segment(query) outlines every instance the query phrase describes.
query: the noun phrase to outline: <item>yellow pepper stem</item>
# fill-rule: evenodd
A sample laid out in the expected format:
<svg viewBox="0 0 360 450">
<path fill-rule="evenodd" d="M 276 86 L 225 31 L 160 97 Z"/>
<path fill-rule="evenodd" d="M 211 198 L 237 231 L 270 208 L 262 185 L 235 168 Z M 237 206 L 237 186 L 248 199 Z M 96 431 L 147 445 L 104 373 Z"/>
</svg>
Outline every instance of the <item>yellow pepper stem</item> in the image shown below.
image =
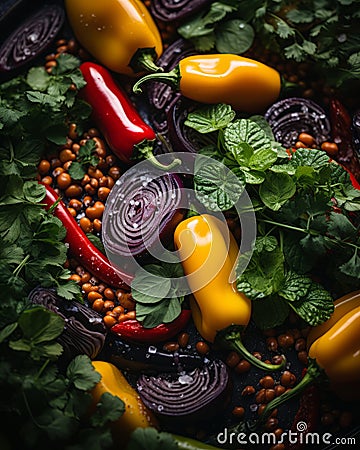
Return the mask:
<svg viewBox="0 0 360 450">
<path fill-rule="evenodd" d="M 315 382 L 319 377 L 324 376 L 324 371 L 318 365 L 314 359 L 309 359 L 309 365 L 306 372 L 304 376 L 298 384 L 293 388 L 285 392 L 268 403 L 259 418 L 259 425 L 265 423 L 270 416 L 273 411 L 281 405 L 287 401 L 299 395 L 309 386 Z"/>
<path fill-rule="evenodd" d="M 279 370 L 286 365 L 286 361 L 285 357 L 286 356 L 282 355 L 282 362 L 279 364 L 269 364 L 262 361 L 257 358 L 247 350 L 242 342 L 241 335 L 241 327 L 236 325 L 232 325 L 217 333 L 216 342 L 226 347 L 227 349 L 231 349 L 237 352 L 252 365 L 262 370 L 269 371 Z"/>
<path fill-rule="evenodd" d="M 144 140 L 138 144 L 134 145 L 134 159 L 140 158 L 140 157 L 145 159 L 151 163 L 155 167 L 161 170 L 165 170 L 166 171 L 171 169 L 179 165 L 183 162 L 178 158 L 174 158 L 169 164 L 165 165 L 160 162 L 155 156 L 153 152 L 154 141 Z"/>
<path fill-rule="evenodd" d="M 180 70 L 178 66 L 177 66 L 169 72 L 157 73 L 151 73 L 140 78 L 133 86 L 133 91 L 135 94 L 139 94 L 143 91 L 140 86 L 144 83 L 150 80 L 162 82 L 176 89 L 179 89 L 180 81 L 181 77 Z"/>
<path fill-rule="evenodd" d="M 154 48 L 141 48 L 136 51 L 131 60 L 129 66 L 133 69 L 135 73 L 144 71 L 153 73 L 159 72 L 163 72 L 163 68 L 156 65 L 155 61 L 157 57 L 156 53 Z"/>
</svg>

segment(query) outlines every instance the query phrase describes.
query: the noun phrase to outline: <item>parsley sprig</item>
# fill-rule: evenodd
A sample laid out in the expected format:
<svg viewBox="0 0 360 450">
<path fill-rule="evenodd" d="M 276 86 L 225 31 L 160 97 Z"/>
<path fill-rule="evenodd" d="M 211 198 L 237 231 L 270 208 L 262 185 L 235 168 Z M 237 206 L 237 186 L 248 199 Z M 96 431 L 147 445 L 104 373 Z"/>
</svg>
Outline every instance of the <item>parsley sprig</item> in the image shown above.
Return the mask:
<svg viewBox="0 0 360 450">
<path fill-rule="evenodd" d="M 237 283 L 239 290 L 243 291 L 253 300 L 255 320 L 259 327 L 266 328 L 281 324 L 292 308 L 310 325 L 316 325 L 328 319 L 333 309 L 332 296 L 342 294 L 359 286 L 360 241 L 359 226 L 353 216 L 360 211 L 360 192 L 352 187 L 348 173 L 335 163 L 331 162 L 324 151 L 309 149 L 299 149 L 290 156 L 274 139 L 270 127 L 261 115 L 246 119 L 237 119 L 229 106 L 220 104 L 200 108 L 188 115 L 185 125 L 213 137 L 214 145 L 204 147 L 199 153 L 206 156 L 204 165 L 201 158 L 195 163 L 194 188 L 198 199 L 211 211 L 231 211 L 246 187 L 253 204 L 257 222 L 258 235 L 250 262 L 244 271 L 239 271 Z M 211 171 L 208 170 L 208 157 L 212 158 Z M 240 257 L 239 268 L 245 267 Z M 248 260 L 248 254 L 242 256 Z M 333 208 L 335 203 L 339 209 Z"/>
</svg>

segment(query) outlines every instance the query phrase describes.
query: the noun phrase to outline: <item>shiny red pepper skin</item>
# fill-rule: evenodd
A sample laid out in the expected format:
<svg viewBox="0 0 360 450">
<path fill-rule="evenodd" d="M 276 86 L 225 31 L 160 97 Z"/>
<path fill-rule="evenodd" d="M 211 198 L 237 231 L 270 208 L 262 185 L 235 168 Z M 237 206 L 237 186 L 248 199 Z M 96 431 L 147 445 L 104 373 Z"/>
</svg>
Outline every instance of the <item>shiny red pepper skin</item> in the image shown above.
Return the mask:
<svg viewBox="0 0 360 450">
<path fill-rule="evenodd" d="M 150 126 L 145 123 L 126 94 L 115 81 L 109 71 L 100 65 L 90 62 L 85 62 L 80 65 L 80 69 L 87 84 L 80 92 L 81 98 L 92 106 L 92 117 L 96 125 L 102 133 L 106 141 L 110 148 L 119 159 L 128 164 L 132 163 L 131 159 L 133 155 L 134 146 L 145 140 L 153 141 L 156 137 L 155 133 Z"/>
<path fill-rule="evenodd" d="M 144 328 L 141 323 L 136 320 L 127 320 L 112 326 L 111 331 L 123 339 L 134 342 L 157 343 L 165 341 L 173 337 L 183 330 L 191 316 L 191 310 L 183 309 L 179 316 L 173 321 L 169 323 L 164 323 L 152 328 Z"/>
<path fill-rule="evenodd" d="M 109 285 L 115 288 L 119 288 L 128 290 L 133 277 L 125 273 L 121 273 L 114 268 L 104 254 L 97 249 L 89 240 L 68 210 L 64 203 L 60 201 L 54 210 L 54 214 L 63 224 L 66 229 L 66 234 L 65 241 L 69 246 L 69 250 L 74 257 L 79 260 L 82 266 L 97 278 Z M 46 206 L 48 210 L 59 198 L 58 194 L 49 186 L 45 185 L 46 191 L 46 196 L 43 202 Z"/>
<path fill-rule="evenodd" d="M 360 163 L 355 151 L 352 141 L 351 130 L 352 123 L 351 118 L 343 104 L 337 99 L 332 99 L 329 106 L 331 127 L 332 129 L 332 139 L 337 145 L 339 150 L 334 159 L 340 164 L 349 172 L 351 181 L 353 185 L 356 189 L 360 189 Z"/>
</svg>

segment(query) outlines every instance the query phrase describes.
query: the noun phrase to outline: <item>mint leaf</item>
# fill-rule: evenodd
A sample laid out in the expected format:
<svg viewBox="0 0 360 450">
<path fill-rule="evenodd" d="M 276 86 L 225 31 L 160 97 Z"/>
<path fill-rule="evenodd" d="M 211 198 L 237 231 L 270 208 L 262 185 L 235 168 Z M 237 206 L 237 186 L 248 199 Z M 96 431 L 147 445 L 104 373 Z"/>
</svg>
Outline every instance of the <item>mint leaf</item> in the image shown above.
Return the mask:
<svg viewBox="0 0 360 450">
<path fill-rule="evenodd" d="M 249 166 L 252 169 L 259 171 L 264 171 L 271 167 L 277 159 L 277 154 L 274 150 L 270 149 L 263 148 L 263 149 L 256 150 L 250 158 L 249 161 Z"/>
<path fill-rule="evenodd" d="M 260 185 L 259 194 L 261 199 L 266 206 L 272 210 L 275 211 L 279 210 L 296 192 L 296 186 L 292 179 L 288 174 L 284 173 L 275 173 L 269 172 L 266 177 L 265 181 Z"/>
<path fill-rule="evenodd" d="M 284 280 L 283 287 L 279 290 L 279 295 L 285 299 L 291 301 L 296 301 L 301 299 L 301 298 L 306 296 L 312 284 L 312 280 L 308 277 L 297 273 L 292 271 L 288 271 Z"/>
<path fill-rule="evenodd" d="M 167 298 L 162 301 L 157 303 L 154 305 L 149 305 L 141 303 L 136 302 L 136 316 L 138 320 L 142 322 L 142 325 L 146 328 L 152 328 L 157 326 L 162 323 L 167 323 L 171 322 L 177 318 L 181 312 L 181 305 L 178 298 L 173 298 L 169 299 Z"/>
<path fill-rule="evenodd" d="M 242 142 L 248 144 L 254 151 L 271 147 L 271 143 L 266 134 L 260 127 L 258 124 L 248 119 L 238 119 L 227 126 L 224 133 L 225 144 L 225 148 L 233 154 L 236 160 L 238 150 L 241 146 Z"/>
<path fill-rule="evenodd" d="M 280 296 L 275 295 L 264 298 L 252 302 L 252 317 L 257 327 L 263 330 L 276 327 L 284 323 L 288 316 L 290 309 L 287 303 Z"/>
<path fill-rule="evenodd" d="M 238 201 L 245 188 L 244 177 L 240 178 L 231 171 L 221 164 L 215 162 L 201 165 L 199 169 L 195 167 L 194 184 L 196 195 L 200 202 L 205 206 L 212 211 L 224 211 L 232 208 Z"/>
<path fill-rule="evenodd" d="M 293 310 L 309 324 L 313 326 L 319 325 L 329 319 L 334 310 L 333 300 L 329 292 L 324 289 L 319 285 L 313 283 L 307 295 L 298 301 L 290 302 L 289 305 Z"/>
<path fill-rule="evenodd" d="M 85 355 L 78 355 L 70 362 L 66 370 L 66 374 L 72 384 L 78 389 L 82 391 L 87 391 L 93 388 L 101 380 L 101 376 L 94 368 L 89 357 Z"/>
<path fill-rule="evenodd" d="M 198 109 L 193 112 L 189 113 L 186 120 L 185 119 L 184 125 L 193 128 L 201 133 L 208 133 L 219 130 L 224 128 L 234 119 L 235 115 L 235 111 L 233 111 L 230 105 L 222 104 L 218 104 L 216 105 L 208 106 Z"/>
<path fill-rule="evenodd" d="M 162 299 L 167 298 L 171 288 L 171 283 L 170 279 L 164 278 L 161 266 L 154 266 L 159 269 L 157 274 L 150 272 L 152 266 L 144 266 L 145 271 L 141 270 L 137 272 L 131 284 L 132 294 L 133 298 L 138 302 L 147 304 L 148 303 L 159 303 Z"/>
</svg>

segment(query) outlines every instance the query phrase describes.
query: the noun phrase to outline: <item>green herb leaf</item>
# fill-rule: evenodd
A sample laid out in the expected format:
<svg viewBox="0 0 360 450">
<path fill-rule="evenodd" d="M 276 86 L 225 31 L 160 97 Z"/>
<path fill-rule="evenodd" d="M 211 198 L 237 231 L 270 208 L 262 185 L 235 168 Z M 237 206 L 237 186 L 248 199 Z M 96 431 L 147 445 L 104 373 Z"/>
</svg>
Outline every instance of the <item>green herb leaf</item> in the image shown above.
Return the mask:
<svg viewBox="0 0 360 450">
<path fill-rule="evenodd" d="M 222 23 L 221 27 L 217 28 L 215 32 L 216 38 L 216 49 L 221 53 L 241 54 L 245 52 L 250 48 L 254 41 L 255 33 L 251 25 L 239 19 L 234 19 L 226 22 Z"/>
<path fill-rule="evenodd" d="M 195 167 L 194 184 L 196 195 L 203 205 L 212 211 L 224 211 L 232 208 L 238 201 L 245 187 L 244 176 L 240 179 L 239 173 L 236 175 L 222 164 L 214 162 L 214 163 L 201 164 L 199 168 Z"/>
<path fill-rule="evenodd" d="M 87 391 L 93 388 L 100 380 L 101 376 L 94 368 L 89 357 L 85 355 L 78 355 L 70 362 L 67 368 L 66 374 L 72 384 L 78 389 L 82 391 Z"/>
<path fill-rule="evenodd" d="M 105 425 L 109 422 L 115 421 L 121 417 L 125 411 L 125 403 L 118 397 L 113 395 L 108 392 L 104 392 L 96 406 L 96 411 L 92 415 L 90 419 L 91 423 L 94 427 L 100 427 Z"/>
<path fill-rule="evenodd" d="M 319 325 L 329 319 L 334 310 L 333 300 L 329 292 L 324 289 L 319 285 L 314 282 L 306 296 L 300 300 L 288 303 L 293 310 L 309 324 L 313 326 Z"/>
<path fill-rule="evenodd" d="M 284 173 L 275 173 L 269 172 L 266 177 L 265 181 L 261 185 L 259 191 L 260 198 L 267 207 L 274 211 L 278 210 L 295 194 L 296 190 L 296 186 L 292 179 L 288 174 Z"/>
<path fill-rule="evenodd" d="M 255 323 L 259 328 L 263 330 L 276 327 L 283 324 L 287 318 L 289 313 L 290 309 L 286 301 L 277 295 L 273 295 L 262 299 L 257 300 L 252 303 L 252 317 Z"/>
<path fill-rule="evenodd" d="M 201 133 L 208 133 L 219 130 L 224 128 L 234 119 L 235 115 L 235 111 L 233 111 L 230 105 L 222 104 L 215 105 L 203 107 L 194 111 L 189 113 L 183 125 L 185 125 L 194 129 Z"/>
<path fill-rule="evenodd" d="M 177 444 L 174 440 L 171 434 L 164 432 L 160 432 L 153 428 L 138 428 L 132 433 L 131 438 L 126 450 L 180 450 Z"/>
<path fill-rule="evenodd" d="M 18 323 L 21 330 L 25 338 L 30 340 L 35 344 L 50 341 L 57 338 L 62 333 L 64 326 L 64 320 L 58 315 L 42 307 L 34 307 L 34 308 L 26 310 L 20 315 Z"/>
<path fill-rule="evenodd" d="M 271 144 L 266 134 L 257 123 L 247 119 L 238 119 L 228 125 L 224 132 L 225 148 L 233 154 L 236 160 L 238 150 L 241 146 L 242 143 L 247 143 L 254 151 L 266 148 L 270 148 Z"/>
<path fill-rule="evenodd" d="M 280 296 L 289 301 L 297 301 L 306 296 L 312 284 L 312 280 L 308 277 L 297 273 L 292 271 L 287 271 L 283 286 L 279 292 Z"/>
</svg>

